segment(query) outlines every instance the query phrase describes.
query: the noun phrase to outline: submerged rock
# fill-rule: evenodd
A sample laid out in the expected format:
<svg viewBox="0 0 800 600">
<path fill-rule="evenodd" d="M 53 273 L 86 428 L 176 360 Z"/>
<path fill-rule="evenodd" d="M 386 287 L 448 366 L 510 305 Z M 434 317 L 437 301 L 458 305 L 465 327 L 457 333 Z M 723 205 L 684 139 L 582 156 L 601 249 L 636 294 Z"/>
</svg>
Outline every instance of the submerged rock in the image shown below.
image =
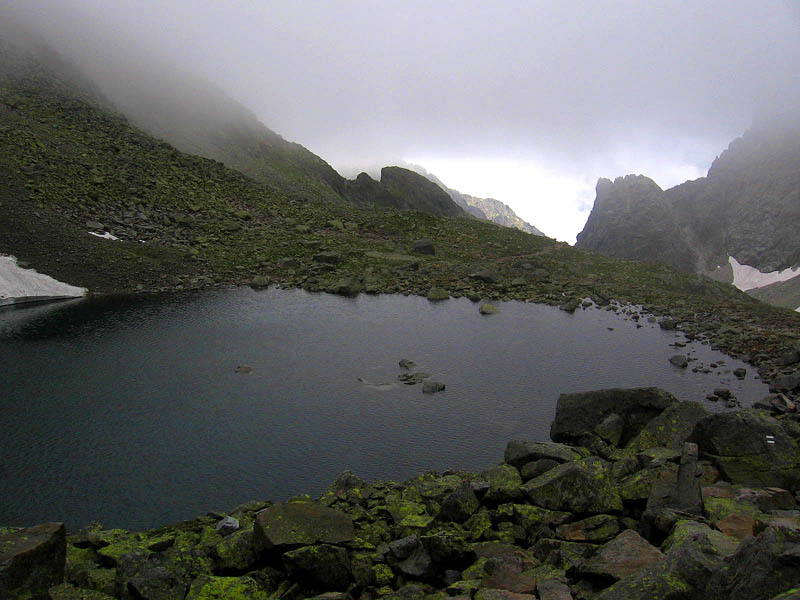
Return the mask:
<svg viewBox="0 0 800 600">
<path fill-rule="evenodd" d="M 440 382 L 431 380 L 423 381 L 422 392 L 428 394 L 433 394 L 445 390 L 446 387 L 445 384 Z"/>
</svg>

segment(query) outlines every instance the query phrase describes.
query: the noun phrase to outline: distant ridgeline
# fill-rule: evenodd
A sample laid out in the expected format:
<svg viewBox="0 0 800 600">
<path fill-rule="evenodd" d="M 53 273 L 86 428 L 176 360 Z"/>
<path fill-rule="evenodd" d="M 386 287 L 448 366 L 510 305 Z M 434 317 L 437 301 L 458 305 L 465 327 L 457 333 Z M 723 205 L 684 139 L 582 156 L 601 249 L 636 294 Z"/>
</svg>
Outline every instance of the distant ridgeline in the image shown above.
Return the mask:
<svg viewBox="0 0 800 600">
<path fill-rule="evenodd" d="M 707 274 L 719 280 L 736 283 L 734 270 L 737 266 L 729 257 L 766 274 L 800 266 L 800 238 L 796 235 L 800 221 L 800 124 L 796 118 L 781 122 L 758 122 L 714 161 L 706 177 L 684 183 L 665 191 L 647 177 L 631 175 L 611 181 L 603 178 L 598 183 L 595 204 L 584 228 L 577 238 L 577 246 L 615 257 L 665 263 L 682 271 Z M 774 289 L 765 299 L 793 308 L 800 306 L 800 286 L 796 282 L 778 286 L 787 293 L 781 294 Z"/>
</svg>

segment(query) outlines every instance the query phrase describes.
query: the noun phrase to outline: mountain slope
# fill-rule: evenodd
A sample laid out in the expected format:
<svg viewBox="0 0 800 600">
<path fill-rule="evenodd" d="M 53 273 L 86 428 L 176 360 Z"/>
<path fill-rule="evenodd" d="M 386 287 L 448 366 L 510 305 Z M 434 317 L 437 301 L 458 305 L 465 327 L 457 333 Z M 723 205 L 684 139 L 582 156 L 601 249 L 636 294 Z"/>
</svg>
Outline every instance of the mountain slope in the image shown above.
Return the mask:
<svg viewBox="0 0 800 600">
<path fill-rule="evenodd" d="M 800 125 L 795 117 L 780 121 L 758 122 L 743 136 L 735 141 L 714 161 L 706 177 L 679 185 L 660 194 L 649 188 L 617 190 L 609 193 L 626 196 L 625 204 L 607 203 L 598 190 L 597 200 L 584 230 L 578 237 L 578 246 L 620 256 L 663 262 L 688 271 L 709 272 L 727 263 L 730 255 L 742 263 L 766 272 L 797 266 L 800 262 L 800 244 L 795 233 L 800 222 Z M 632 236 L 644 239 L 651 236 L 656 243 L 651 249 L 646 244 L 627 249 L 626 240 Z M 665 240 L 674 237 L 671 247 Z"/>
<path fill-rule="evenodd" d="M 441 187 L 461 207 L 478 218 L 485 219 L 507 227 L 513 227 L 534 235 L 545 236 L 542 232 L 532 225 L 522 219 L 507 204 L 492 198 L 481 198 L 469 195 L 448 187 L 435 175 L 427 171 L 419 165 L 408 165 L 408 168 L 414 170 Z"/>
<path fill-rule="evenodd" d="M 654 262 L 662 262 L 680 270 L 691 271 L 694 265 L 695 255 L 681 238 L 673 210 L 666 195 L 656 183 L 644 176 L 629 175 L 611 182 L 607 179 L 600 179 L 597 184 L 595 205 L 582 232 L 578 234 L 576 246 L 597 251 L 614 257 Z"/>
</svg>

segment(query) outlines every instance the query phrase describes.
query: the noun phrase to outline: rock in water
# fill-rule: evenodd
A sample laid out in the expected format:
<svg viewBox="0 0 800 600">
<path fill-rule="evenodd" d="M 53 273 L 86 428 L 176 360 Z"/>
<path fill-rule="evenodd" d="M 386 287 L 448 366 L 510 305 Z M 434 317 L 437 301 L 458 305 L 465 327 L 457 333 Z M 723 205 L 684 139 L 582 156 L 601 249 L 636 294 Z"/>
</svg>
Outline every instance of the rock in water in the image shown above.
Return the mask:
<svg viewBox="0 0 800 600">
<path fill-rule="evenodd" d="M 64 523 L 48 523 L 23 529 L 0 536 L 0 598 L 14 599 L 19 598 L 49 598 L 48 589 L 61 583 L 64 579 L 66 556 L 66 536 Z"/>
<path fill-rule="evenodd" d="M 680 354 L 676 354 L 669 359 L 669 362 L 673 365 L 679 368 L 687 368 L 688 364 L 688 360 L 686 356 Z"/>
<path fill-rule="evenodd" d="M 499 311 L 494 305 L 487 303 L 480 305 L 479 310 L 480 314 L 487 315 L 495 314 L 499 312 Z"/>
<path fill-rule="evenodd" d="M 444 390 L 446 386 L 442 383 L 437 381 L 429 380 L 423 383 L 422 391 L 427 394 L 431 394 L 439 392 Z"/>
</svg>

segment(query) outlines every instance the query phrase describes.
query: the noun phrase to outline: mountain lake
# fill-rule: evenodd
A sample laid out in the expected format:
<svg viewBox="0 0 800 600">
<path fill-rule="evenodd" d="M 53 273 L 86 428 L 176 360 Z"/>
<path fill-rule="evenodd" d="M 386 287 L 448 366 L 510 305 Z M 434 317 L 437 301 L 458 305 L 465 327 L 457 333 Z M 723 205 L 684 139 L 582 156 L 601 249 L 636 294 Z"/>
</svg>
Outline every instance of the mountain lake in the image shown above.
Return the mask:
<svg viewBox="0 0 800 600">
<path fill-rule="evenodd" d="M 768 394 L 754 369 L 694 341 L 679 349 L 669 344 L 685 341 L 681 332 L 661 330 L 659 324 L 594 307 L 569 314 L 553 307 L 515 302 L 495 304 L 501 312 L 483 317 L 467 298 L 434 303 L 419 297 L 396 295 L 345 297 L 277 289 L 256 291 L 246 287 L 215 291 L 136 297 L 109 297 L 0 309 L 0 524 L 21 525 L 64 520 L 71 530 L 96 520 L 108 527 L 147 528 L 187 519 L 212 510 L 227 511 L 251 499 L 280 500 L 303 493 L 318 495 L 346 468 L 366 479 L 405 479 L 427 470 L 461 469 L 479 471 L 501 461 L 506 443 L 513 438 L 547 441 L 559 394 L 613 387 L 659 386 L 683 400 L 699 400 L 710 410 L 725 410 L 724 404 L 703 399 L 715 388 L 725 386 L 746 406 Z M 437 394 L 423 394 L 422 386 L 399 383 L 403 357 L 447 387 Z M 690 356 L 690 369 L 677 369 L 667 359 L 678 352 Z M 741 381 L 730 372 L 744 365 L 748 375 Z M 710 373 L 692 372 L 692 367 L 703 364 Z"/>
</svg>

